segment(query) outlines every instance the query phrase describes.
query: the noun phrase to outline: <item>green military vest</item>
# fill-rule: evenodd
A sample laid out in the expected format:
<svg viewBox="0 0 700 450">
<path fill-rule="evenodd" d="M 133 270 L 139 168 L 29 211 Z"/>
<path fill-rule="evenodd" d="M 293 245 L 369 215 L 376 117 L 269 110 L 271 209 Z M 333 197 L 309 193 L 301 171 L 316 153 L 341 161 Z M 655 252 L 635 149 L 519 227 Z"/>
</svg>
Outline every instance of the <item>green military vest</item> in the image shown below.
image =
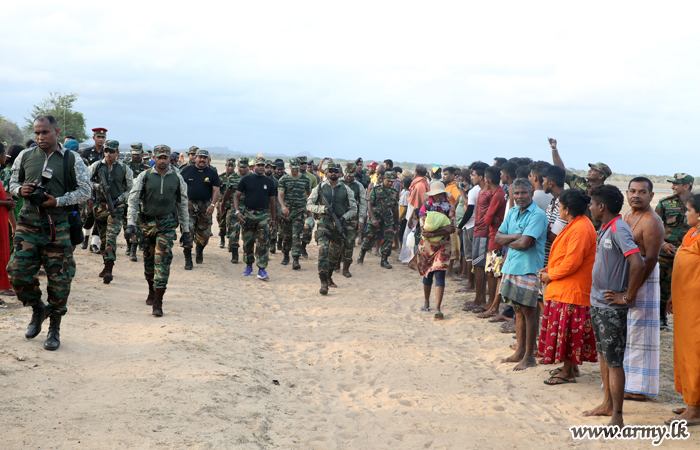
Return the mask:
<svg viewBox="0 0 700 450">
<path fill-rule="evenodd" d="M 75 179 L 75 177 L 63 173 L 63 157 L 69 157 L 73 153 L 67 149 L 62 156 L 59 150 L 53 152 L 47 160 L 46 154 L 40 147 L 36 146 L 25 151 L 22 157 L 19 180 L 20 184 L 34 182 L 41 182 L 41 176 L 45 165 L 53 171 L 52 177 L 48 183 L 49 194 L 57 198 L 73 190 L 75 186 L 67 186 L 68 177 Z M 41 207 L 41 220 L 37 212 L 37 208 L 31 205 L 27 197 L 20 212 L 19 217 L 34 222 L 47 221 L 46 211 Z M 53 207 L 49 209 L 55 223 L 67 221 L 69 212 L 73 210 L 73 206 Z M 67 164 L 70 171 L 74 165 L 75 161 L 70 159 Z"/>
<path fill-rule="evenodd" d="M 350 203 L 347 191 L 344 186 L 339 182 L 333 190 L 329 183 L 323 184 L 320 188 L 323 192 L 327 200 L 332 204 L 332 209 L 338 219 L 345 214 L 350 208 Z M 318 204 L 326 206 L 325 202 L 319 192 Z M 335 191 L 335 198 L 333 198 L 333 191 Z"/>
<path fill-rule="evenodd" d="M 126 177 L 127 171 L 123 163 L 114 162 L 112 166 L 112 181 L 110 187 L 110 194 L 113 201 L 123 194 L 127 187 Z M 100 171 L 104 171 L 107 181 L 109 181 L 110 173 L 106 163 L 100 163 L 93 177 L 93 182 L 100 184 L 102 184 L 101 177 L 99 173 Z M 103 189 L 96 189 L 96 198 L 98 202 L 106 202 L 106 198 L 102 190 Z"/>
<path fill-rule="evenodd" d="M 149 169 L 146 173 L 141 193 L 142 207 L 141 206 L 142 213 L 148 216 L 159 217 L 167 215 L 172 213 L 177 215 L 177 199 L 179 198 L 180 182 L 177 174 L 169 170 L 166 174 L 162 175 L 154 169 Z"/>
<path fill-rule="evenodd" d="M 360 186 L 356 183 L 352 183 L 348 184 L 343 180 L 341 180 L 341 183 L 348 187 L 353 192 L 355 201 L 357 202 L 358 208 L 358 213 L 355 215 L 359 214 L 360 194 Z"/>
</svg>

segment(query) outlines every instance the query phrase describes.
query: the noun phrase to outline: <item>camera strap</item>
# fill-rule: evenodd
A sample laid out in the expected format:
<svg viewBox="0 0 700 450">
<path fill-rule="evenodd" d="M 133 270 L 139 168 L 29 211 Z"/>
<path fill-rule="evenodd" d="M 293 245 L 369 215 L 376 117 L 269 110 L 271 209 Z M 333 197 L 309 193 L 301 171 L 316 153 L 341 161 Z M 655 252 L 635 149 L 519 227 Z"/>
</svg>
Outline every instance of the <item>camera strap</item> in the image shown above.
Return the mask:
<svg viewBox="0 0 700 450">
<path fill-rule="evenodd" d="M 43 239 L 48 244 L 56 241 L 56 229 L 55 224 L 53 218 L 51 214 L 47 209 L 40 207 L 35 207 L 39 218 L 42 235 Z M 44 209 L 46 212 L 48 223 L 50 238 L 48 236 L 46 231 L 44 222 L 41 219 L 41 209 Z"/>
</svg>

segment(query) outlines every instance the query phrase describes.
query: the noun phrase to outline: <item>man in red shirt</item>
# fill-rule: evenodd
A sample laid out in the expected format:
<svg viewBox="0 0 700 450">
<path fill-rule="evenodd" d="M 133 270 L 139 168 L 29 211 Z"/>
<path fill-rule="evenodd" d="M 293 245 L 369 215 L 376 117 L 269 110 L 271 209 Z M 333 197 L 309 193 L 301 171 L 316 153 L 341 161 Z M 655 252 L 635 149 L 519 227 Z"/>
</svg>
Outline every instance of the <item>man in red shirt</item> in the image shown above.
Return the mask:
<svg viewBox="0 0 700 450">
<path fill-rule="evenodd" d="M 505 192 L 500 185 L 501 178 L 500 171 L 496 166 L 485 168 L 484 182 L 486 190 L 491 192 L 488 208 L 483 218 L 485 224 L 488 225 L 488 253 L 486 259 L 485 271 L 487 276 L 489 296 L 489 303 L 484 307 L 473 311 L 477 313 L 483 313 L 482 318 L 494 316 L 498 315 L 500 299 L 497 295 L 497 280 L 501 275 L 501 269 L 503 262 L 503 247 L 495 241 L 495 237 L 504 218 L 506 202 L 505 197 Z"/>
<path fill-rule="evenodd" d="M 475 213 L 474 235 L 472 245 L 472 266 L 474 271 L 475 291 L 475 298 L 474 302 L 465 304 L 463 311 L 482 309 L 486 302 L 485 293 L 485 272 L 486 258 L 488 250 L 489 232 L 489 227 L 484 220 L 489 207 L 493 192 L 486 188 L 485 175 L 485 171 L 489 166 L 485 163 L 473 163 L 471 170 L 471 181 L 472 185 L 479 186 L 481 190 L 477 198 Z"/>
</svg>

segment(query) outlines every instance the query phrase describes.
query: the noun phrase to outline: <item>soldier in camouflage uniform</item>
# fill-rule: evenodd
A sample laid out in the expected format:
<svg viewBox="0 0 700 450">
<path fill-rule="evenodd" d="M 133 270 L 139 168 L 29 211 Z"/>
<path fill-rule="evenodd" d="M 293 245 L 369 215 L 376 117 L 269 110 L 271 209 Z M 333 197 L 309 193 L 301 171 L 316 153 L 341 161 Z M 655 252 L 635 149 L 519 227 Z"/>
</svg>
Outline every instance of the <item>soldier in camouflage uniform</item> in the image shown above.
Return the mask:
<svg viewBox="0 0 700 450">
<path fill-rule="evenodd" d="M 162 303 L 169 276 L 172 259 L 172 250 L 177 226 L 180 225 L 182 234 L 181 244 L 191 244 L 188 211 L 187 185 L 179 172 L 169 164 L 170 146 L 158 145 L 153 148 L 156 166 L 143 172 L 136 178 L 129 200 L 127 235 L 134 237 L 137 216 L 141 216 L 141 223 L 144 240 L 144 274 L 149 286 L 149 293 L 146 301 L 146 305 L 152 305 L 152 315 L 163 316 Z"/>
<path fill-rule="evenodd" d="M 356 167 L 355 163 L 347 163 L 344 178 L 339 181 L 350 188 L 358 205 L 358 214 L 346 220 L 346 226 L 348 230 L 344 245 L 343 254 L 343 265 L 342 274 L 348 278 L 352 276 L 349 269 L 353 261 L 353 252 L 356 238 L 358 234 L 358 230 L 364 228 L 364 223 L 367 212 L 367 206 L 366 191 L 363 185 L 355 179 L 356 171 Z"/>
<path fill-rule="evenodd" d="M 331 213 L 331 210 L 342 224 L 357 215 L 357 204 L 352 190 L 338 181 L 340 174 L 340 166 L 336 163 L 330 162 L 327 169 L 327 178 L 313 190 L 308 198 L 306 206 L 308 210 L 318 215 L 318 241 L 319 249 L 318 266 L 319 278 L 321 282 L 321 288 L 319 292 L 323 295 L 327 295 L 329 287 L 337 287 L 331 277 L 338 262 L 342 257 L 344 242 L 342 231 L 338 229 Z M 323 197 L 330 203 L 329 208 Z"/>
<path fill-rule="evenodd" d="M 662 246 L 659 257 L 661 299 L 660 312 L 660 327 L 668 330 L 666 307 L 671 295 L 671 282 L 673 266 L 676 251 L 682 242 L 683 238 L 690 228 L 687 223 L 686 213 L 688 200 L 692 194 L 692 188 L 695 178 L 685 173 L 676 173 L 673 178 L 666 181 L 671 182 L 674 194 L 659 201 L 655 210 L 658 216 L 662 219 L 665 230 L 664 244 Z"/>
<path fill-rule="evenodd" d="M 299 261 L 301 255 L 302 237 L 306 215 L 306 206 L 307 198 L 311 191 L 308 178 L 300 174 L 300 166 L 298 158 L 292 158 L 290 162 L 291 175 L 285 175 L 279 180 L 278 189 L 278 198 L 281 214 L 280 240 L 282 241 L 282 250 L 284 255 L 281 265 L 288 265 L 291 250 L 293 260 L 292 269 L 298 271 L 301 267 Z"/>
<path fill-rule="evenodd" d="M 231 262 L 237 265 L 239 258 L 238 252 L 240 245 L 240 223 L 236 216 L 235 210 L 233 207 L 233 197 L 236 191 L 239 182 L 242 178 L 251 174 L 249 167 L 249 158 L 245 157 L 240 157 L 238 164 L 238 173 L 235 173 L 228 178 L 227 182 L 226 191 L 222 203 L 229 206 L 229 210 L 226 218 L 227 228 L 226 234 L 229 241 L 228 251 L 232 254 Z M 243 194 L 240 201 L 244 201 L 245 196 Z"/>
<path fill-rule="evenodd" d="M 107 129 L 102 127 L 92 128 L 93 134 L 94 145 L 86 148 L 79 152 L 87 168 L 104 157 L 104 147 L 106 140 Z M 91 236 L 92 242 L 90 250 L 95 253 L 99 253 L 99 231 L 96 225 L 92 229 L 92 234 L 86 235 L 82 244 L 82 249 L 87 249 Z M 81 215 L 84 224 L 92 213 L 94 206 L 94 198 L 90 198 L 84 206 Z"/>
<path fill-rule="evenodd" d="M 90 165 L 90 179 L 96 198 L 96 205 L 94 211 L 95 220 L 99 230 L 101 245 L 100 249 L 104 263 L 104 268 L 99 274 L 105 284 L 109 284 L 113 278 L 112 272 L 116 258 L 116 240 L 121 231 L 127 208 L 126 203 L 133 185 L 133 174 L 130 168 L 119 160 L 119 142 L 115 140 L 108 140 L 105 145 L 104 153 L 105 158 Z M 110 213 L 107 196 L 105 192 L 106 187 L 102 180 L 101 173 L 109 186 L 109 194 L 111 198 L 115 214 Z"/>
<path fill-rule="evenodd" d="M 365 235 L 359 258 L 358 259 L 358 264 L 363 264 L 366 252 L 370 250 L 381 233 L 383 233 L 383 241 L 380 248 L 381 258 L 381 266 L 388 269 L 393 268 L 388 261 L 392 249 L 394 233 L 398 230 L 399 215 L 398 210 L 398 202 L 396 190 L 391 187 L 396 178 L 396 173 L 392 171 L 386 171 L 384 177 L 382 184 L 375 186 L 371 192 L 368 203 L 368 210 L 370 221 L 368 229 Z"/>
<path fill-rule="evenodd" d="M 259 156 L 252 160 L 256 170 L 253 175 L 243 177 L 238 183 L 234 197 L 234 208 L 236 216 L 242 225 L 242 236 L 246 268 L 243 275 L 250 276 L 253 270 L 252 265 L 257 258 L 258 273 L 256 278 L 266 281 L 270 278 L 265 271 L 269 261 L 268 253 L 270 224 L 275 222 L 276 206 L 275 199 L 277 192 L 273 181 L 264 175 L 265 159 Z M 240 202 L 243 194 L 245 194 L 244 202 Z"/>
<path fill-rule="evenodd" d="M 563 161 L 558 152 L 557 145 L 557 140 L 552 138 L 548 138 L 552 152 L 553 163 L 565 169 L 566 173 L 565 182 L 573 189 L 579 189 L 585 191 L 589 196 L 592 189 L 600 185 L 604 184 L 606 179 L 612 175 L 612 171 L 608 165 L 601 162 L 588 164 L 590 168 L 585 178 L 574 174 L 566 169 Z M 590 212 L 590 209 L 586 209 L 585 214 L 592 222 L 597 232 L 600 228 L 602 223 L 593 219 Z"/>
<path fill-rule="evenodd" d="M 135 142 L 131 144 L 131 159 L 125 163 L 132 171 L 133 177 L 136 178 L 142 172 L 149 169 L 151 166 L 143 161 L 143 145 L 139 142 Z M 140 222 L 137 215 L 137 220 L 135 226 L 136 230 L 135 235 L 135 239 L 127 239 L 127 247 L 126 254 L 130 256 L 130 260 L 137 263 L 137 247 L 138 247 L 142 237 L 141 232 Z M 128 221 L 124 220 L 124 231 L 126 230 L 127 222 Z M 128 217 L 128 209 L 124 217 Z"/>
<path fill-rule="evenodd" d="M 180 172 L 188 187 L 189 211 L 190 228 L 196 248 L 196 264 L 203 264 L 203 251 L 212 235 L 211 231 L 213 215 L 219 196 L 219 177 L 215 170 L 208 166 L 209 154 L 207 150 L 199 149 L 196 154 L 196 164 L 187 167 Z M 192 270 L 193 266 L 191 257 L 192 243 L 183 245 L 183 251 L 186 261 L 185 270 Z"/>
<path fill-rule="evenodd" d="M 304 227 L 304 231 L 302 237 L 302 245 L 301 254 L 304 258 L 308 258 L 308 254 L 306 248 L 307 245 L 312 241 L 313 231 L 315 224 L 313 214 L 309 211 Z M 300 162 L 300 173 L 308 178 L 310 182 L 310 187 L 312 191 L 318 184 L 318 179 L 311 173 L 307 171 L 308 163 L 306 155 L 298 158 Z"/>
<path fill-rule="evenodd" d="M 180 173 L 185 168 L 192 165 L 195 165 L 196 156 L 197 150 L 199 150 L 200 149 L 196 146 L 191 146 L 188 151 L 187 156 L 188 154 L 188 161 L 179 166 Z"/>
<path fill-rule="evenodd" d="M 216 204 L 217 214 L 217 222 L 219 226 L 220 248 L 225 248 L 226 244 L 227 220 L 227 216 L 231 206 L 231 200 L 224 206 L 223 200 L 227 187 L 227 182 L 229 177 L 235 175 L 236 162 L 235 158 L 228 158 L 226 162 L 226 171 L 220 174 L 219 173 L 220 187 L 220 195 L 218 203 Z"/>
<path fill-rule="evenodd" d="M 276 250 L 278 238 L 278 233 L 280 217 L 277 213 L 275 222 L 271 223 L 270 232 L 269 253 L 273 254 L 276 253 Z M 266 160 L 265 165 L 265 176 L 269 178 L 273 181 L 276 191 L 278 187 L 278 180 L 275 175 L 275 166 L 272 160 Z M 278 200 L 279 199 L 275 195 L 276 211 L 281 211 L 281 207 Z"/>
<path fill-rule="evenodd" d="M 25 334 L 26 339 L 34 339 L 41 331 L 41 325 L 46 317 L 50 317 L 50 329 L 43 347 L 48 350 L 57 350 L 60 344 L 59 334 L 61 319 L 67 312 L 66 306 L 76 268 L 68 223 L 69 214 L 75 214 L 75 207 L 87 201 L 91 193 L 88 170 L 81 158 L 70 150 L 62 149 L 57 140 L 59 130 L 54 116 L 38 116 L 33 124 L 34 135 L 38 145 L 22 151 L 13 162 L 9 193 L 18 198 L 24 198 L 24 204 L 19 214 L 13 242 L 14 249 L 7 268 L 10 283 L 20 302 L 25 306 L 31 306 L 33 310 L 32 318 Z M 54 173 L 48 183 L 49 194 L 32 196 L 45 168 L 51 169 Z M 46 270 L 48 299 L 48 306 L 43 304 L 38 274 L 42 264 Z M 68 174 L 64 173 L 64 167 L 68 168 Z"/>
</svg>

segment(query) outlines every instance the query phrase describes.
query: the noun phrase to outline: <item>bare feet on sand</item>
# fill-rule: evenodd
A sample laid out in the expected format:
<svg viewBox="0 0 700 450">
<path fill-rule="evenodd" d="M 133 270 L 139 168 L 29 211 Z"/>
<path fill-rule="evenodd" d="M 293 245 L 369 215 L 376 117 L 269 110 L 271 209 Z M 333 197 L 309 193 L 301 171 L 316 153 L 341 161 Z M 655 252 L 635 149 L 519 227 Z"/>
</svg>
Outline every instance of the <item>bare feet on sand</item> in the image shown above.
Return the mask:
<svg viewBox="0 0 700 450">
<path fill-rule="evenodd" d="M 597 407 L 591 410 L 585 411 L 580 415 L 586 417 L 599 416 L 612 416 L 613 411 L 612 404 L 603 403 Z"/>
</svg>

